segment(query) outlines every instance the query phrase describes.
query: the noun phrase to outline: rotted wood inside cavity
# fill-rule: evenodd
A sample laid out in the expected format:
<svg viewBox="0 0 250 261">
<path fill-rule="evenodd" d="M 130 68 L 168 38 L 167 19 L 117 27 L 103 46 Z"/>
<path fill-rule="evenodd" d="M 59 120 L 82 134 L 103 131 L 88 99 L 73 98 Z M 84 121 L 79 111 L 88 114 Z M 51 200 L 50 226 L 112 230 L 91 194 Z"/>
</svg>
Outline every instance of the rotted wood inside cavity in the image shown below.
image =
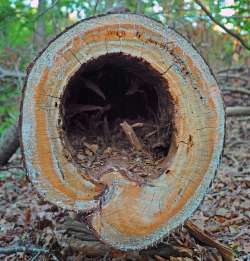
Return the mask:
<svg viewBox="0 0 250 261">
<path fill-rule="evenodd" d="M 127 176 L 136 181 L 144 181 L 160 174 L 158 164 L 168 154 L 173 128 L 173 105 L 168 90 L 168 84 L 164 78 L 146 62 L 141 59 L 120 53 L 104 55 L 81 66 L 80 70 L 71 78 L 67 86 L 60 106 L 62 125 L 62 137 L 70 152 L 74 162 L 87 170 L 90 176 L 98 178 L 105 172 L 113 169 L 122 171 Z M 133 130 L 138 147 L 133 145 L 121 126 L 125 121 Z"/>
</svg>

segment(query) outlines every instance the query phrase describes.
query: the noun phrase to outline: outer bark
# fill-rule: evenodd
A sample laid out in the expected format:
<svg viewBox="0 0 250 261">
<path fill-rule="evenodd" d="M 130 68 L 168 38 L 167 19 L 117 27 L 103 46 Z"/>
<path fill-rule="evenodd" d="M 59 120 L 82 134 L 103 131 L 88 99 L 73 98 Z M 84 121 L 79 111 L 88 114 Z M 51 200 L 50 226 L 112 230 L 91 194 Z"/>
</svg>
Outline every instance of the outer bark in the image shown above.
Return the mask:
<svg viewBox="0 0 250 261">
<path fill-rule="evenodd" d="M 13 154 L 15 153 L 18 148 L 19 144 L 19 129 L 18 122 L 17 122 L 8 129 L 7 130 L 3 135 L 0 140 L 0 166 L 3 165 L 5 165 Z"/>
</svg>

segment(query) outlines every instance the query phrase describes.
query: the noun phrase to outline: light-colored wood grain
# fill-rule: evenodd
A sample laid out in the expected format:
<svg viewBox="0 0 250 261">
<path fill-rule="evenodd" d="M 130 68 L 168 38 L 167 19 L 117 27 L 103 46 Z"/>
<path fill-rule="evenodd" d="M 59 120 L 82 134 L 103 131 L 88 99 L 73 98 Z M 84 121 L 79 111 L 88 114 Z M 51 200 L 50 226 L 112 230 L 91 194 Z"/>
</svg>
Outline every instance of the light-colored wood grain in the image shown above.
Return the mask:
<svg viewBox="0 0 250 261">
<path fill-rule="evenodd" d="M 29 71 L 23 97 L 21 128 L 22 142 L 22 150 L 28 175 L 38 191 L 46 199 L 64 208 L 72 209 L 85 212 L 93 210 L 92 214 L 88 216 L 88 221 L 93 230 L 103 242 L 124 250 L 144 248 L 158 241 L 176 227 L 183 223 L 199 205 L 213 179 L 219 164 L 224 140 L 224 111 L 223 104 L 218 86 L 206 63 L 192 46 L 186 40 L 173 30 L 157 22 L 143 16 L 132 14 L 110 14 L 82 21 L 66 31 L 49 44 L 45 51 L 37 58 Z M 141 58 L 146 61 L 166 79 L 175 107 L 174 123 L 175 128 L 169 153 L 164 161 L 165 172 L 149 184 L 142 186 L 125 178 L 120 172 L 110 172 L 102 176 L 100 180 L 89 179 L 83 169 L 79 169 L 70 158 L 70 154 L 64 140 L 60 138 L 60 115 L 59 106 L 68 81 L 78 70 L 82 64 L 92 59 L 108 53 L 121 53 Z"/>
</svg>

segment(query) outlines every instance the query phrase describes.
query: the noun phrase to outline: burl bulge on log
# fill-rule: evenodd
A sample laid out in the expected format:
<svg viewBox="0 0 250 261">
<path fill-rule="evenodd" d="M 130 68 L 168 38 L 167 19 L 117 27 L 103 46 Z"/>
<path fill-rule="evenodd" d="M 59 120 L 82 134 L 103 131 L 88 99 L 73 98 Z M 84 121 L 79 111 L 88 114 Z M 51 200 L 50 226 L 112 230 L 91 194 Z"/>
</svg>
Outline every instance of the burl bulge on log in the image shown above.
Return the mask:
<svg viewBox="0 0 250 261">
<path fill-rule="evenodd" d="M 48 46 L 35 60 L 29 70 L 23 96 L 21 127 L 22 150 L 28 175 L 39 193 L 47 200 L 63 208 L 80 211 L 84 214 L 90 228 L 100 240 L 112 246 L 123 250 L 142 249 L 160 240 L 189 217 L 199 205 L 216 172 L 222 151 L 224 136 L 224 112 L 222 99 L 216 82 L 207 65 L 194 48 L 180 35 L 173 30 L 151 19 L 136 14 L 109 14 L 81 21 L 65 31 L 52 41 Z"/>
</svg>

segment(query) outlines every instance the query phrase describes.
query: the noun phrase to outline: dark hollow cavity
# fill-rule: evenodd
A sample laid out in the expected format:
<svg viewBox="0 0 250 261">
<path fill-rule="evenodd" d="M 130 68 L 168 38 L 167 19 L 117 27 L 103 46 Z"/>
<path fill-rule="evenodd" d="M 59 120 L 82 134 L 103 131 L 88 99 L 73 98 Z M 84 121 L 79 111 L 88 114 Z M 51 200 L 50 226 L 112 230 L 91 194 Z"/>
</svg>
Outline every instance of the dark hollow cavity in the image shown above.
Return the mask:
<svg viewBox="0 0 250 261">
<path fill-rule="evenodd" d="M 120 158 L 120 161 L 131 161 L 136 160 L 134 166 L 140 157 L 141 163 L 145 164 L 145 160 L 154 162 L 167 155 L 169 148 L 173 126 L 172 122 L 173 118 L 173 105 L 169 94 L 166 80 L 146 61 L 121 53 L 117 54 L 106 54 L 90 61 L 82 65 L 78 72 L 71 78 L 66 87 L 60 107 L 61 115 L 63 139 L 69 150 L 73 159 L 85 167 L 100 166 L 97 164 L 105 164 L 105 158 Z M 138 138 L 145 149 L 143 153 L 135 151 L 127 138 L 120 125 L 125 121 L 132 125 L 140 122 L 133 128 Z"/>
</svg>

